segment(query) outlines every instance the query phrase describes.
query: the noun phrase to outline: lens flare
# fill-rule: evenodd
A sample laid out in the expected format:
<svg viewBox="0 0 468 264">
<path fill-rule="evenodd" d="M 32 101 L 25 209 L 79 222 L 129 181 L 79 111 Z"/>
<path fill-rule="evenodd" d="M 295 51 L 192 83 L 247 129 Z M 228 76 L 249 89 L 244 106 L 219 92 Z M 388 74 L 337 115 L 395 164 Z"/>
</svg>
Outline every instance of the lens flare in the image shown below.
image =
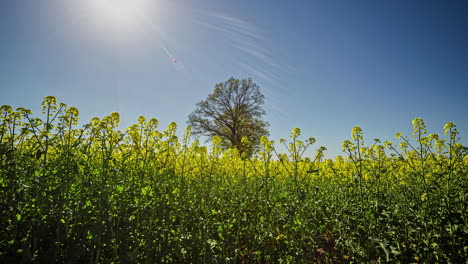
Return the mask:
<svg viewBox="0 0 468 264">
<path fill-rule="evenodd" d="M 110 30 L 116 30 L 123 32 L 136 31 L 141 23 L 141 16 L 149 9 L 150 5 L 149 0 L 85 0 L 83 1 L 89 10 L 92 18 L 97 26 L 106 26 Z"/>
</svg>

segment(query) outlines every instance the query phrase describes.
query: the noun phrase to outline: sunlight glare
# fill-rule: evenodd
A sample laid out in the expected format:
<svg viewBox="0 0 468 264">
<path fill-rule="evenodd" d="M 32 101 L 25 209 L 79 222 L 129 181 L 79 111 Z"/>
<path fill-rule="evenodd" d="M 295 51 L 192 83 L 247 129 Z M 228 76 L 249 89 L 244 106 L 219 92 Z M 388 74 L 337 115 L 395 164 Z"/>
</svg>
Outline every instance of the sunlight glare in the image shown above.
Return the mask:
<svg viewBox="0 0 468 264">
<path fill-rule="evenodd" d="M 125 31 L 130 30 L 134 30 L 140 23 L 141 25 L 142 16 L 144 16 L 149 4 L 148 0 L 87 0 L 88 6 L 91 10 L 93 16 L 97 21 L 98 23 L 102 23 L 108 26 Z"/>
</svg>

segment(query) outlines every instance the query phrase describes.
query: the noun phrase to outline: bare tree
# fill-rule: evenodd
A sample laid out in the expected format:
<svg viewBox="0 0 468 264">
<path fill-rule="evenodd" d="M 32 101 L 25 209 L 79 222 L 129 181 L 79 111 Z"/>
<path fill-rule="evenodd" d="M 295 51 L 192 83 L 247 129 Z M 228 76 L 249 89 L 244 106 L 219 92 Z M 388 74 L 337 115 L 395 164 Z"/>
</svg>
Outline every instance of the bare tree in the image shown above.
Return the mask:
<svg viewBox="0 0 468 264">
<path fill-rule="evenodd" d="M 267 128 L 269 124 L 261 118 L 266 114 L 262 107 L 264 100 L 264 96 L 260 91 L 258 85 L 253 82 L 251 78 L 239 80 L 232 77 L 229 80 L 215 85 L 214 92 L 208 95 L 207 99 L 201 101 L 196 104 L 196 109 L 189 115 L 189 119 L 187 123 L 191 126 L 195 135 L 204 135 L 210 137 L 217 135 L 223 140 L 223 146 L 227 148 L 236 147 L 241 153 L 252 154 L 259 143 L 260 137 L 269 134 Z M 249 143 L 242 141 L 243 136 L 247 138 Z"/>
</svg>

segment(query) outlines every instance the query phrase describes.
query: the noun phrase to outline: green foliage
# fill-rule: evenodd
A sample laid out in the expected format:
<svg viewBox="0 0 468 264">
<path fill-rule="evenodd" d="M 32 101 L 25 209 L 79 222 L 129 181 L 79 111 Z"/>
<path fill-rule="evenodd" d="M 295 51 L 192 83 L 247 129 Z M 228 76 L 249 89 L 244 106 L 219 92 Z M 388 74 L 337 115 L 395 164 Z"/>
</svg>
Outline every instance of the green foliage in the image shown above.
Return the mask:
<svg viewBox="0 0 468 264">
<path fill-rule="evenodd" d="M 399 147 L 388 141 L 381 145 L 379 139 L 366 148 L 362 130 L 357 127 L 352 130 L 352 139 L 342 144 L 347 157 L 322 161 L 325 147 L 319 147 L 313 160 L 302 155 L 316 141 L 313 137 L 302 142 L 299 129 L 295 127 L 290 136 L 290 143 L 280 140 L 288 149 L 288 154 L 276 153 L 275 143 L 265 136 L 259 139 L 259 153 L 249 158 L 242 157 L 236 149 L 224 149 L 221 137 L 213 137 L 211 147 L 200 146 L 188 127 L 181 141 L 175 136 L 177 125 L 173 123 L 163 132 L 158 131 L 158 120 L 141 117 L 124 132 L 118 130 L 119 116 L 116 112 L 101 119 L 95 118 L 81 128 L 77 128 L 79 112 L 76 108 L 57 103 L 54 97 L 46 97 L 43 104 L 44 120 L 32 117 L 32 112 L 21 107 L 14 112 L 10 106 L 1 106 L 0 135 L 0 229 L 0 263 L 13 263 L 251 263 L 465 263 L 468 256 L 467 200 L 468 192 L 467 169 L 468 162 L 467 149 L 458 142 L 458 131 L 452 122 L 445 126 L 445 137 L 433 134 L 426 135 L 423 119 L 415 119 L 413 141 L 398 133 Z"/>
</svg>

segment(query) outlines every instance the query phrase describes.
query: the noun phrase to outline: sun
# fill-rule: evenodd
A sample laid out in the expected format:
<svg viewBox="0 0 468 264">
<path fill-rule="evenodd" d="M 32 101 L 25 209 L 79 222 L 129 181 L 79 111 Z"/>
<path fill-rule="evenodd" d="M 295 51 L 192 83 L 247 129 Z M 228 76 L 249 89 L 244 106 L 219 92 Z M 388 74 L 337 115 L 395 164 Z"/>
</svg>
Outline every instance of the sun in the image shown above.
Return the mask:
<svg viewBox="0 0 468 264">
<path fill-rule="evenodd" d="M 85 0 L 88 9 L 95 22 L 111 28 L 125 30 L 134 30 L 142 21 L 144 19 L 145 13 L 149 7 L 149 0 Z"/>
<path fill-rule="evenodd" d="M 143 11 L 143 0 L 93 0 L 94 8 L 97 12 L 99 12 L 103 19 L 108 20 L 111 22 L 120 23 L 129 23 L 138 18 L 138 14 Z"/>
</svg>

